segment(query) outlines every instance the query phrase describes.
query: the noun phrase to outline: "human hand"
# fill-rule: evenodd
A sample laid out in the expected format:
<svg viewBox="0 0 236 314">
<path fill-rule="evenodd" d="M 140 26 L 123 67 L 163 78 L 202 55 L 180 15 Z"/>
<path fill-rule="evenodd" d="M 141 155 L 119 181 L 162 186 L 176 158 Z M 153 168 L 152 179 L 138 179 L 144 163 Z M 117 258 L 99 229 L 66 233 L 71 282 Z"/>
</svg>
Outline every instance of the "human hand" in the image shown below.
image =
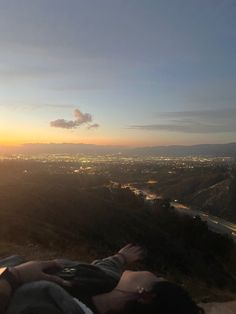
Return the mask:
<svg viewBox="0 0 236 314">
<path fill-rule="evenodd" d="M 45 273 L 48 269 L 53 268 L 61 269 L 63 266 L 59 263 L 57 261 L 51 260 L 53 261 L 32 261 L 25 263 L 22 264 L 12 268 L 11 270 L 12 272 L 21 283 L 25 283 L 35 281 L 44 280 L 53 282 L 63 286 L 71 286 L 71 284 L 68 280 L 67 282 L 58 276 Z"/>
<path fill-rule="evenodd" d="M 129 244 L 119 250 L 117 254 L 121 256 L 127 264 L 130 264 L 139 260 L 142 259 L 143 255 L 143 250 L 140 246 L 131 244 Z"/>
</svg>

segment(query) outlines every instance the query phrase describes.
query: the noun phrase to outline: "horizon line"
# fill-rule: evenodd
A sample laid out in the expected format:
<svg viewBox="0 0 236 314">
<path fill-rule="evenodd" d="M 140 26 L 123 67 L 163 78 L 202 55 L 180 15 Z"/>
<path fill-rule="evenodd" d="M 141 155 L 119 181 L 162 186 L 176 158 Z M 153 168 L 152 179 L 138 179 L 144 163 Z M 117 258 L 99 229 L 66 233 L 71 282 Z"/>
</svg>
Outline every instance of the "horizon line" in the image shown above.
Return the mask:
<svg viewBox="0 0 236 314">
<path fill-rule="evenodd" d="M 52 145 L 77 145 L 101 147 L 122 148 L 134 148 L 155 147 L 160 147 L 181 146 L 188 146 L 209 145 L 225 145 L 236 144 L 236 140 L 235 142 L 211 143 L 207 143 L 187 144 L 169 144 L 163 145 L 163 144 L 143 145 L 138 145 L 140 146 L 134 145 L 124 145 L 108 144 L 104 144 L 84 143 L 62 142 L 61 143 L 53 142 L 48 143 L 44 142 L 31 143 L 11 144 L 0 144 L 0 148 L 9 148 L 7 149 L 14 148 L 18 148 L 26 146 L 30 146 L 43 145 L 47 146 Z"/>
</svg>

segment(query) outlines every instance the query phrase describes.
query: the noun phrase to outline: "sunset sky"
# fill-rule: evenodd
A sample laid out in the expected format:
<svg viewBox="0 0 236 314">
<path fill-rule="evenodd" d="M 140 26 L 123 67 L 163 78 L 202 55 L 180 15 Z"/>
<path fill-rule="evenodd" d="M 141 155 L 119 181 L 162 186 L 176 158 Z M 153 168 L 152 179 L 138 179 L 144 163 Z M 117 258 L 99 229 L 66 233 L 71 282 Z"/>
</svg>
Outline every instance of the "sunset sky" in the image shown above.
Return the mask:
<svg viewBox="0 0 236 314">
<path fill-rule="evenodd" d="M 0 0 L 0 145 L 13 145 L 25 143 L 86 143 L 139 146 L 181 144 L 214 143 L 236 142 L 236 0 L 57 0 Z"/>
</svg>

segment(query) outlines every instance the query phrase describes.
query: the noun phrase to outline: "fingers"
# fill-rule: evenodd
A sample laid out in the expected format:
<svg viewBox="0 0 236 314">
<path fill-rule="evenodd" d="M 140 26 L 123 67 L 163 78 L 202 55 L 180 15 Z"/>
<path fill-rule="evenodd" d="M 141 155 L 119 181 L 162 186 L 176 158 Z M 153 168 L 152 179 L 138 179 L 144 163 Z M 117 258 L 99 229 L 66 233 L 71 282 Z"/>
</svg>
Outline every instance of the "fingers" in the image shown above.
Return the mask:
<svg viewBox="0 0 236 314">
<path fill-rule="evenodd" d="M 123 248 L 128 248 L 126 249 L 133 248 L 141 248 L 141 246 L 139 245 L 134 244 L 130 243 L 128 244 Z"/>
<path fill-rule="evenodd" d="M 43 261 L 41 262 L 42 268 L 42 270 L 45 270 L 49 268 L 56 268 L 60 269 L 63 268 L 63 265 L 59 262 L 55 260 L 50 260 L 52 261 Z"/>
<path fill-rule="evenodd" d="M 121 250 L 125 250 L 129 249 L 134 246 L 134 245 L 130 243 L 121 248 Z"/>
<path fill-rule="evenodd" d="M 64 280 L 58 276 L 53 275 L 44 273 L 42 273 L 43 279 L 49 281 L 56 283 L 63 286 L 71 287 L 71 283 L 68 281 Z M 42 265 L 42 270 L 45 270 L 55 268 L 59 269 L 63 268 L 63 265 L 59 262 L 57 260 L 54 260 L 50 261 L 43 261 L 41 265 Z"/>
<path fill-rule="evenodd" d="M 127 248 L 134 251 L 141 250 L 143 249 L 139 246 L 139 245 L 132 245 Z"/>
<path fill-rule="evenodd" d="M 62 286 L 72 287 L 70 286 L 72 286 L 71 282 L 64 280 L 61 278 L 60 277 L 46 274 L 43 274 L 43 280 L 44 280 L 48 281 L 53 282 Z"/>
<path fill-rule="evenodd" d="M 129 250 L 129 253 L 137 257 L 137 258 L 141 258 L 141 257 L 143 254 L 143 249 L 141 247 L 137 246 L 135 247 L 134 247 Z"/>
<path fill-rule="evenodd" d="M 134 245 L 130 243 L 131 244 L 128 244 L 121 249 L 120 251 L 124 251 L 135 252 L 135 253 L 137 252 L 141 252 L 143 251 L 142 247 L 138 245 Z"/>
<path fill-rule="evenodd" d="M 135 262 L 139 260 L 143 257 L 143 249 L 138 245 L 134 245 L 130 243 L 131 244 L 128 244 L 124 247 L 117 252 L 124 256 L 125 259 L 127 264 L 129 264 Z"/>
<path fill-rule="evenodd" d="M 133 247 L 133 252 L 137 254 L 142 254 L 143 250 L 140 246 L 135 246 L 137 247 Z"/>
</svg>

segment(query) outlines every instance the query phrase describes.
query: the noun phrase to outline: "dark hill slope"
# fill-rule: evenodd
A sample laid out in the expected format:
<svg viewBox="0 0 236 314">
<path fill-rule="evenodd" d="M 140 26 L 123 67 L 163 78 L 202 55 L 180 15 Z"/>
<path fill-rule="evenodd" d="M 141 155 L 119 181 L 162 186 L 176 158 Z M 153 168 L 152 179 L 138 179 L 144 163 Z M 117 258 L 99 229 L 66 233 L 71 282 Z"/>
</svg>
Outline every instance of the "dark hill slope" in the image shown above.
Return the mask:
<svg viewBox="0 0 236 314">
<path fill-rule="evenodd" d="M 156 186 L 156 192 L 168 198 L 175 199 L 201 210 L 208 212 L 214 215 L 219 216 L 225 219 L 236 221 L 236 201 L 235 197 L 236 193 L 236 185 L 235 172 L 234 170 L 222 167 L 203 167 L 205 168 L 189 169 L 177 169 L 171 173 L 167 174 L 157 174 L 158 182 Z"/>
<path fill-rule="evenodd" d="M 25 247 L 22 251 L 26 253 L 26 247 L 32 246 L 48 252 L 56 252 L 66 254 L 69 247 L 72 252 L 80 252 L 80 246 L 87 252 L 91 252 L 91 256 L 107 256 L 126 243 L 139 243 L 146 249 L 148 253 L 142 264 L 136 266 L 154 271 L 182 283 L 192 283 L 195 289 L 200 286 L 224 289 L 235 291 L 235 282 L 232 275 L 236 274 L 235 269 L 234 246 L 231 240 L 209 231 L 205 223 L 199 220 L 179 215 L 169 207 L 147 206 L 142 198 L 135 195 L 128 190 L 119 188 L 113 189 L 106 187 L 106 179 L 102 177 L 72 174 L 49 173 L 36 167 L 37 171 L 31 173 L 30 168 L 26 174 L 19 166 L 1 170 L 2 179 L 0 183 L 0 218 L 1 224 L 0 233 L 1 241 L 0 250 L 4 243 L 12 243 L 12 247 Z"/>
</svg>

